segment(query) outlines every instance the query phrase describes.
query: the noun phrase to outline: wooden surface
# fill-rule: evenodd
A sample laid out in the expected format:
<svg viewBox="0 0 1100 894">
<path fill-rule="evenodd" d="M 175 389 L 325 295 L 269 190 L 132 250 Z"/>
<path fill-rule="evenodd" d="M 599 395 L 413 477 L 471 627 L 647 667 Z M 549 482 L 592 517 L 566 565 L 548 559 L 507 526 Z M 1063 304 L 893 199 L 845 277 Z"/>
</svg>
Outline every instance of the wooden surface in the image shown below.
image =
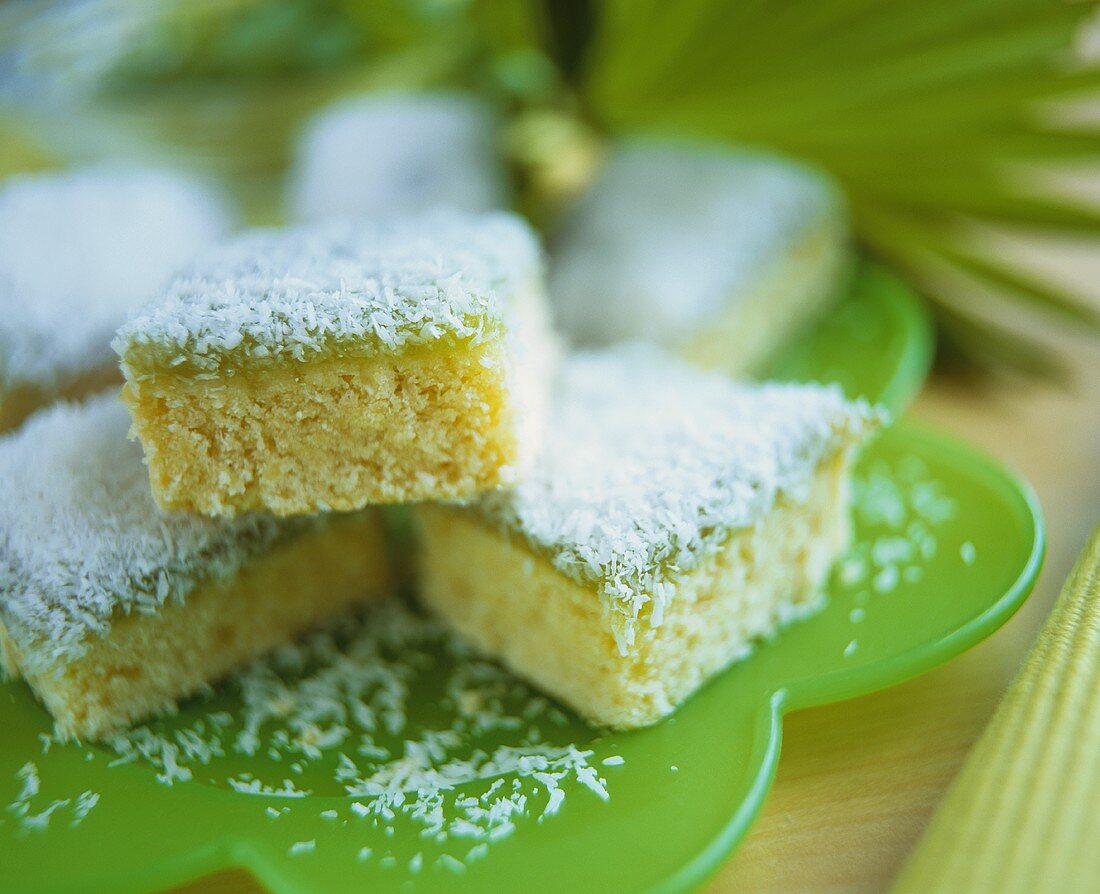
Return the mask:
<svg viewBox="0 0 1100 894">
<path fill-rule="evenodd" d="M 786 718 L 782 754 L 775 784 L 762 813 L 746 840 L 708 885 L 709 894 L 799 894 L 859 894 L 885 891 L 989 717 L 1031 642 L 1100 511 L 1100 344 L 1070 332 L 1048 335 L 1070 361 L 1076 378 L 1070 390 L 1003 384 L 982 391 L 940 377 L 931 381 L 912 415 L 968 438 L 1025 475 L 1037 490 L 1048 521 L 1048 558 L 1035 593 L 1018 615 L 990 639 L 952 662 L 906 684 L 857 700 L 797 713 Z M 1047 248 L 1032 257 L 1028 248 L 1005 244 L 1021 257 L 1059 278 L 1092 284 L 1093 297 L 1100 301 L 1100 259 L 1080 250 Z M 245 873 L 224 872 L 178 891 L 192 894 L 252 894 L 261 890 Z"/>
</svg>

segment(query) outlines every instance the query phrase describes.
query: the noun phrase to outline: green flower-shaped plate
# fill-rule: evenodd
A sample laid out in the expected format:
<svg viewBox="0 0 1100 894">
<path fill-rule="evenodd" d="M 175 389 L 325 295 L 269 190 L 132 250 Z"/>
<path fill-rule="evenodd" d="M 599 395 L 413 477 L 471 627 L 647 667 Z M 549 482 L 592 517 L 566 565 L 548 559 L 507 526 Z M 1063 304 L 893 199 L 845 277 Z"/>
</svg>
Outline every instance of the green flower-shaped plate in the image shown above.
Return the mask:
<svg viewBox="0 0 1100 894">
<path fill-rule="evenodd" d="M 236 792 L 225 780 L 248 773 L 275 786 L 288 774 L 287 763 L 230 753 L 193 766 L 194 779 L 165 786 L 143 759 L 108 768 L 116 752 L 94 746 L 43 745 L 51 723 L 20 683 L 0 685 L 0 804 L 13 801 L 0 815 L 0 889 L 15 892 L 142 892 L 159 890 L 229 866 L 244 867 L 279 894 L 330 894 L 352 890 L 587 892 L 685 891 L 700 882 L 729 853 L 761 806 L 779 758 L 782 715 L 789 710 L 845 699 L 888 686 L 942 663 L 991 633 L 1017 609 L 1034 581 L 1041 559 L 1044 535 L 1037 507 L 1028 488 L 977 452 L 944 437 L 899 424 L 864 453 L 855 480 L 855 547 L 833 574 L 828 605 L 820 614 L 794 625 L 710 683 L 672 718 L 650 729 L 621 735 L 594 731 L 567 717 L 534 721 L 548 741 L 592 751 L 588 761 L 606 785 L 608 800 L 572 777 L 560 783 L 567 796 L 557 813 L 540 817 L 548 796 L 528 779 L 507 782 L 530 796 L 505 835 L 484 844 L 455 837 L 440 842 L 403 816 L 384 823 L 364 816 L 332 776 L 336 755 L 324 755 L 297 769 L 294 786 L 313 793 L 297 799 Z M 898 408 L 916 391 L 928 365 L 929 335 L 926 320 L 906 290 L 881 270 L 868 268 L 838 313 L 776 362 L 775 375 L 830 379 Z M 240 708 L 229 686 L 208 699 L 189 702 L 178 717 L 154 725 L 169 734 L 216 712 Z M 419 671 L 429 688 L 411 683 L 410 711 L 434 711 L 447 700 L 428 692 L 435 667 L 429 649 Z M 493 781 L 484 777 L 461 785 L 448 797 L 481 798 Z M 489 750 L 504 742 L 498 729 L 483 745 Z"/>
</svg>

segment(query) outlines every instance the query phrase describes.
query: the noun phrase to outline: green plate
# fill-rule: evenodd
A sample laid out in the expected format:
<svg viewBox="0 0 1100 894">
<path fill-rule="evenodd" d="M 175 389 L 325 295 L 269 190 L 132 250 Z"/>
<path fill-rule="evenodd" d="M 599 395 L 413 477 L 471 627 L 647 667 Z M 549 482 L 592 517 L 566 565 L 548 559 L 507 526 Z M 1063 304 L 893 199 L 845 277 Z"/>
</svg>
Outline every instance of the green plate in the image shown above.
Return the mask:
<svg viewBox="0 0 1100 894">
<path fill-rule="evenodd" d="M 325 894 L 349 890 L 484 891 L 684 891 L 699 883 L 728 854 L 761 806 L 778 761 L 782 715 L 789 710 L 844 699 L 894 684 L 956 655 L 996 629 L 1017 609 L 1031 587 L 1042 559 L 1043 533 L 1037 506 L 1028 488 L 973 450 L 930 432 L 899 425 L 865 452 L 855 478 L 855 547 L 834 572 L 828 605 L 717 677 L 672 718 L 650 729 L 627 734 L 603 734 L 553 710 L 537 715 L 531 731 L 492 731 L 475 743 L 488 749 L 530 738 L 585 748 L 611 796 L 605 801 L 573 777 L 560 784 L 567 797 L 557 814 L 539 818 L 548 797 L 528 778 L 510 784 L 530 795 L 526 815 L 514 816 L 514 827 L 474 858 L 477 843 L 459 838 L 438 842 L 405 816 L 378 825 L 359 815 L 332 777 L 338 754 L 325 751 L 294 774 L 283 759 L 229 755 L 192 763 L 194 779 L 165 786 L 143 759 L 111 768 L 113 750 L 56 744 L 43 753 L 49 721 L 21 684 L 0 686 L 0 806 L 0 854 L 6 891 L 146 892 L 171 886 L 229 866 L 244 867 L 279 894 Z M 410 712 L 427 726 L 450 708 L 434 683 L 453 659 L 426 641 L 406 682 Z M 239 707 L 235 693 L 225 686 L 210 698 L 186 704 L 179 717 L 154 724 L 165 735 Z M 287 776 L 310 796 L 291 799 L 239 793 L 226 783 L 246 772 L 275 787 Z M 872 387 L 900 402 L 914 385 L 885 374 Z M 482 798 L 496 781 L 484 777 L 461 784 L 449 797 Z M 20 799 L 20 767 L 35 763 L 42 788 Z M 27 826 L 58 801 L 45 829 Z M 99 796 L 89 811 L 75 808 L 85 791 Z M 487 687 L 504 675 L 481 668 Z M 501 698 L 517 698 L 515 683 Z"/>
<path fill-rule="evenodd" d="M 852 287 L 829 315 L 778 354 L 766 367 L 763 377 L 782 380 L 838 382 L 850 396 L 860 396 L 900 413 L 918 393 L 928 373 L 933 349 L 933 334 L 929 320 L 918 299 L 906 285 L 878 264 L 862 261 L 853 278 Z"/>
</svg>

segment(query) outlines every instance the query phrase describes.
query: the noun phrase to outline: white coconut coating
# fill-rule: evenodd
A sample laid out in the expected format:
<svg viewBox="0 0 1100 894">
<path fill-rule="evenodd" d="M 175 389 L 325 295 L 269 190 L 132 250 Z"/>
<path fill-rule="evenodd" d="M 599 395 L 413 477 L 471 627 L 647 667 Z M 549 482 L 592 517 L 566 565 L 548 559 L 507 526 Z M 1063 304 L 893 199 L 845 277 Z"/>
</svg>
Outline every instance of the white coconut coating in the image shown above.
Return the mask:
<svg viewBox="0 0 1100 894">
<path fill-rule="evenodd" d="M 177 268 L 225 233 L 231 220 L 226 208 L 212 191 L 180 175 L 155 170 L 93 167 L 65 172 L 15 176 L 0 187 L 0 386 L 32 385 L 47 389 L 113 360 L 109 345 L 115 330 L 132 310 L 163 287 Z"/>
<path fill-rule="evenodd" d="M 471 214 L 441 211 L 384 223 L 345 223 L 249 232 L 206 254 L 172 282 L 162 295 L 135 313 L 119 331 L 114 345 L 130 378 L 186 366 L 201 376 L 280 361 L 309 361 L 323 354 L 358 355 L 434 344 L 451 339 L 474 341 L 500 335 L 517 295 L 541 276 L 541 251 L 532 230 L 519 218 L 508 213 Z"/>
<path fill-rule="evenodd" d="M 499 123 L 490 107 L 474 97 L 445 93 L 382 93 L 346 98 L 321 111 L 306 125 L 298 141 L 288 195 L 289 214 L 294 220 L 319 221 L 367 216 L 379 219 L 422 212 L 438 206 L 448 206 L 468 211 L 487 211 L 505 206 L 508 194 L 506 175 L 496 144 Z"/>
</svg>

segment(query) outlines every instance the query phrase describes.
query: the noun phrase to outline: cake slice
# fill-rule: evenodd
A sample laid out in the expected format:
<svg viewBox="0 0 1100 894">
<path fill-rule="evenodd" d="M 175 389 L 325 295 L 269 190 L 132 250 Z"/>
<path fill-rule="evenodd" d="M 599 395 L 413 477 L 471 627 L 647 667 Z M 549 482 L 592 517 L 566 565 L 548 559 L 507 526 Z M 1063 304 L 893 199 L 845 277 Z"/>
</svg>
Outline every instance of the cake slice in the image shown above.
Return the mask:
<svg viewBox="0 0 1100 894">
<path fill-rule="evenodd" d="M 849 403 L 835 386 L 779 384 L 741 385 L 663 357 L 655 348 L 628 347 L 566 360 L 549 421 L 547 442 L 535 472 L 515 489 L 490 494 L 467 506 L 426 505 L 415 509 L 420 536 L 420 599 L 481 649 L 597 724 L 622 729 L 649 725 L 671 712 L 714 673 L 749 653 L 755 642 L 823 605 L 822 590 L 830 565 L 848 541 L 848 470 L 854 450 L 878 423 L 880 414 L 864 403 Z"/>
<path fill-rule="evenodd" d="M 388 594 L 390 579 L 384 530 L 376 509 L 350 515 L 280 520 L 268 515 L 245 515 L 233 520 L 211 520 L 183 514 L 163 514 L 152 501 L 139 447 L 126 439 L 129 416 L 114 394 L 91 398 L 82 405 L 60 404 L 33 416 L 21 430 L 0 440 L 0 660 L 10 674 L 23 676 L 54 718 L 59 735 L 98 740 L 165 708 L 309 627 L 336 616 L 355 603 Z"/>
<path fill-rule="evenodd" d="M 145 452 L 154 495 L 162 506 L 225 516 L 256 508 L 286 515 L 434 498 L 465 497 L 517 479 L 537 444 L 552 345 L 542 298 L 539 248 L 530 229 L 514 215 L 440 213 L 383 224 L 355 223 L 249 233 L 204 257 L 122 327 L 114 343 L 126 378 L 124 394 Z"/>
<path fill-rule="evenodd" d="M 165 285 L 175 268 L 222 235 L 229 224 L 226 210 L 213 194 L 189 179 L 157 170 L 91 167 L 67 172 L 15 176 L 0 186 L 0 407 L 0 431 L 16 428 L 33 409 L 58 398 L 77 399 L 121 380 L 116 358 L 110 349 L 111 337 L 130 311 Z"/>
<path fill-rule="evenodd" d="M 365 217 L 380 219 L 425 212 L 442 205 L 476 213 L 505 207 L 508 195 L 505 167 L 496 146 L 498 122 L 489 105 L 476 98 L 458 93 L 389 92 L 346 97 L 321 110 L 306 124 L 298 140 L 290 178 L 288 205 L 292 219 L 318 221 Z"/>
<path fill-rule="evenodd" d="M 843 287 L 848 260 L 846 215 L 840 192 L 823 174 L 779 157 L 724 147 L 672 142 L 629 142 L 615 149 L 591 188 L 564 218 L 551 268 L 550 291 L 562 330 L 574 344 L 587 348 L 632 339 L 654 341 L 703 366 L 737 376 L 755 372 L 778 346 L 816 319 Z"/>
</svg>

